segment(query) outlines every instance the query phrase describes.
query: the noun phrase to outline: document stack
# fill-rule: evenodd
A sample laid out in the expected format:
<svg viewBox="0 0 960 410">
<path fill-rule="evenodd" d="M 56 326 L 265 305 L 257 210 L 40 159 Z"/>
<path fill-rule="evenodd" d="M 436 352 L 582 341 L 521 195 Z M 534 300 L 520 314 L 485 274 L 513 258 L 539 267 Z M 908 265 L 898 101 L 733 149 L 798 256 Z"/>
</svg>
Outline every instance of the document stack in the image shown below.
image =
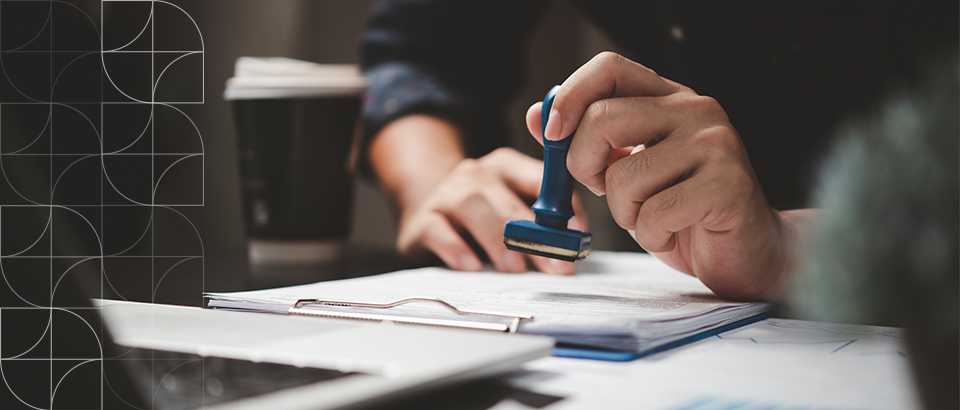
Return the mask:
<svg viewBox="0 0 960 410">
<path fill-rule="evenodd" d="M 490 271 L 478 272 L 458 272 L 436 267 L 406 270 L 367 277 L 256 291 L 206 294 L 207 308 L 281 314 L 313 309 L 335 312 L 326 316 L 359 318 L 353 314 L 371 314 L 370 320 L 390 320 L 390 315 L 406 318 L 447 319 L 468 322 L 501 322 L 499 330 L 553 336 L 561 347 L 626 353 L 631 358 L 653 353 L 756 320 L 769 308 L 768 304 L 727 301 L 716 296 L 697 279 L 672 269 L 648 254 L 597 252 L 587 260 L 577 264 L 577 273 L 571 276 L 558 276 L 539 273 L 507 274 Z M 420 300 L 435 303 L 403 303 L 409 299 Z M 399 319 L 398 323 L 418 323 Z"/>
</svg>

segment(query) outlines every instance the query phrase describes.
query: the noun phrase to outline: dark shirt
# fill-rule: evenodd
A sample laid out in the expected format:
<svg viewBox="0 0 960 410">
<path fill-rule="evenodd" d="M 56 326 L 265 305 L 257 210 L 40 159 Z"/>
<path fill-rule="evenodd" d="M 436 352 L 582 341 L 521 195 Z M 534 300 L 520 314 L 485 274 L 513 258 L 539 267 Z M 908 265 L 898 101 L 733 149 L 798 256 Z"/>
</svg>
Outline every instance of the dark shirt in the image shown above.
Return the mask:
<svg viewBox="0 0 960 410">
<path fill-rule="evenodd" d="M 816 162 L 829 148 L 830 140 L 842 120 L 875 107 L 894 85 L 908 84 L 923 74 L 922 63 L 935 54 L 957 50 L 958 2 L 953 2 L 751 1 L 670 0 L 650 1 L 576 0 L 572 4 L 623 49 L 629 58 L 720 102 L 744 143 L 770 204 L 779 210 L 805 206 Z M 368 30 L 361 43 L 361 60 L 370 84 L 364 103 L 364 136 L 367 141 L 389 121 L 410 113 L 428 113 L 453 120 L 465 135 L 468 153 L 476 157 L 507 143 L 506 107 L 524 83 L 526 45 L 548 1 L 489 1 L 385 0 L 376 2 L 371 11 Z"/>
</svg>

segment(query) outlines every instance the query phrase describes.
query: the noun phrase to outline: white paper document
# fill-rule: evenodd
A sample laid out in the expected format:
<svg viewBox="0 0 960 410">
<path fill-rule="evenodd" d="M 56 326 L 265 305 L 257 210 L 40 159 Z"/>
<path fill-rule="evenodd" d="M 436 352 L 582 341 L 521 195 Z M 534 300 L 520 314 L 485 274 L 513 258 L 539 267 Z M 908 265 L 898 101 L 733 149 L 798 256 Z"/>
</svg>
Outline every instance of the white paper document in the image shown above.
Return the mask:
<svg viewBox="0 0 960 410">
<path fill-rule="evenodd" d="M 533 316 L 535 320 L 522 322 L 519 332 L 554 336 L 561 343 L 579 346 L 641 353 L 758 315 L 768 308 L 767 304 L 733 302 L 720 299 L 697 279 L 672 269 L 649 255 L 637 253 L 594 252 L 588 259 L 577 264 L 577 274 L 570 276 L 557 276 L 540 273 L 506 274 L 492 271 L 476 272 L 459 272 L 435 267 L 401 271 L 367 277 L 256 291 L 206 294 L 209 308 L 284 314 L 299 299 L 309 298 L 378 303 L 386 303 L 417 296 L 438 298 L 459 308 Z M 451 314 L 434 306 L 410 304 L 390 309 L 390 313 L 426 316 L 441 316 Z"/>
<path fill-rule="evenodd" d="M 526 371 L 511 377 L 509 383 L 517 389 L 563 398 L 547 408 L 555 410 L 582 409 L 714 410 L 719 409 L 753 410 L 834 409 L 920 409 L 911 377 L 910 360 L 903 329 L 886 327 L 837 324 L 771 318 L 711 337 L 647 359 L 623 363 L 550 357 L 536 360 L 525 365 Z M 494 410 L 530 409 L 526 406 L 503 403 Z"/>
</svg>

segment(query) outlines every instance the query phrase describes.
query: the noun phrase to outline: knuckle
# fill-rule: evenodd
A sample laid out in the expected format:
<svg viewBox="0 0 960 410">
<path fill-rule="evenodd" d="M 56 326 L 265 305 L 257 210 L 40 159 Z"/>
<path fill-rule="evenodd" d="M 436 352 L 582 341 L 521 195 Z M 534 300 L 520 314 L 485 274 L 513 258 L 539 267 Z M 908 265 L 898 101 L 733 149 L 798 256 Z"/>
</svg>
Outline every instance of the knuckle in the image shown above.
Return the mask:
<svg viewBox="0 0 960 410">
<path fill-rule="evenodd" d="M 639 209 L 635 226 L 632 228 L 636 229 L 639 238 L 644 233 L 650 230 L 657 225 L 661 218 L 661 216 L 659 212 L 653 208 L 652 204 L 644 203 Z"/>
<path fill-rule="evenodd" d="M 473 175 L 479 172 L 480 169 L 480 165 L 478 160 L 470 158 L 467 158 L 460 161 L 455 167 L 452 172 L 452 174 L 459 175 Z"/>
<path fill-rule="evenodd" d="M 633 229 L 636 224 L 637 212 L 642 202 L 635 197 L 633 192 L 627 186 L 630 181 L 629 175 L 624 171 L 625 167 L 612 167 L 606 174 L 607 193 L 608 197 L 607 201 L 612 216 L 617 225 L 624 229 Z"/>
<path fill-rule="evenodd" d="M 721 156 L 726 157 L 741 150 L 741 146 L 738 134 L 729 124 L 721 124 L 707 127 L 699 131 L 695 137 L 697 144 L 707 149 L 714 156 Z"/>
<path fill-rule="evenodd" d="M 643 180 L 644 175 L 647 175 L 651 169 L 655 169 L 656 165 L 656 157 L 645 153 L 638 153 L 618 160 L 608 167 L 606 174 L 606 183 L 609 191 L 614 192 L 629 193 L 635 196 L 640 194 L 633 192 L 634 188 L 638 182 Z M 648 198 L 635 197 L 639 201 L 643 201 Z"/>
<path fill-rule="evenodd" d="M 618 209 L 616 211 L 611 207 L 611 214 L 614 220 L 620 228 L 627 230 L 636 229 L 639 207 L 634 207 L 631 209 Z"/>
<path fill-rule="evenodd" d="M 718 101 L 714 98 L 709 96 L 703 95 L 698 95 L 692 98 L 697 107 L 704 111 L 709 111 L 722 110 L 722 109 Z"/>
<path fill-rule="evenodd" d="M 621 72 L 624 70 L 635 70 L 637 69 L 649 72 L 653 76 L 659 77 L 659 75 L 653 70 L 643 65 L 635 63 L 635 62 L 617 53 L 610 51 L 603 51 L 595 56 L 590 62 L 594 62 L 604 70 L 616 73 Z"/>
<path fill-rule="evenodd" d="M 478 204 L 485 202 L 486 200 L 482 192 L 475 189 L 467 189 L 461 191 L 451 202 L 449 211 L 460 210 L 467 209 Z"/>
<path fill-rule="evenodd" d="M 580 155 L 579 151 L 575 150 L 572 150 L 568 152 L 566 164 L 569 172 L 574 179 L 581 182 L 588 181 L 596 175 L 596 171 L 589 162 L 590 159 Z"/>
<path fill-rule="evenodd" d="M 594 126 L 601 127 L 609 113 L 610 107 L 609 103 L 606 100 L 602 99 L 597 101 L 592 102 L 586 109 L 583 116 L 585 121 Z"/>
<path fill-rule="evenodd" d="M 626 158 L 629 161 L 617 161 L 620 162 L 624 162 L 624 165 L 628 166 L 630 174 L 634 176 L 634 178 L 641 178 L 651 172 L 651 170 L 657 169 L 658 165 L 657 156 L 648 151 L 649 152 L 643 152 L 632 155 Z"/>
<path fill-rule="evenodd" d="M 644 202 L 644 206 L 641 207 L 641 215 L 645 224 L 648 228 L 656 226 L 662 223 L 667 213 L 678 206 L 682 205 L 681 202 L 683 187 L 682 185 L 675 185 L 672 189 L 663 192 L 653 200 Z M 646 211 L 646 215 L 642 214 Z"/>
<path fill-rule="evenodd" d="M 611 66 L 620 64 L 625 58 L 619 54 L 614 52 L 608 51 L 603 51 L 595 56 L 594 60 L 600 64 L 606 66 Z"/>
<path fill-rule="evenodd" d="M 608 193 L 616 193 L 617 195 L 621 194 L 628 189 L 631 178 L 634 175 L 631 171 L 632 166 L 627 164 L 629 162 L 635 162 L 633 161 L 621 161 L 616 162 L 608 168 L 605 174 L 605 182 L 607 187 Z"/>
<path fill-rule="evenodd" d="M 502 223 L 505 225 L 508 222 L 512 220 L 523 219 L 527 219 L 534 215 L 530 208 L 522 205 L 511 205 L 504 211 L 504 215 L 501 216 Z"/>
<path fill-rule="evenodd" d="M 610 212 L 611 216 L 614 221 L 620 228 L 625 230 L 634 229 L 636 222 L 636 217 L 637 207 L 633 207 L 633 209 L 626 204 L 611 201 L 609 204 Z"/>
<path fill-rule="evenodd" d="M 748 197 L 752 194 L 755 187 L 752 176 L 744 169 L 739 167 L 734 167 L 723 174 L 723 186 L 720 188 L 731 194 L 735 198 L 741 198 Z"/>
<path fill-rule="evenodd" d="M 686 98 L 684 103 L 692 107 L 698 114 L 701 119 L 712 122 L 728 122 L 728 118 L 722 106 L 715 98 L 708 96 L 694 94 Z"/>
<path fill-rule="evenodd" d="M 566 165 L 568 170 L 573 178 L 579 181 L 584 175 L 586 168 L 584 158 L 581 159 L 580 150 L 576 149 L 571 149 L 567 152 Z M 576 138 L 570 147 L 573 148 Z"/>
<path fill-rule="evenodd" d="M 511 148 L 507 147 L 500 147 L 481 158 L 479 161 L 484 164 L 496 164 L 507 163 L 511 161 L 515 158 L 516 151 Z"/>
</svg>

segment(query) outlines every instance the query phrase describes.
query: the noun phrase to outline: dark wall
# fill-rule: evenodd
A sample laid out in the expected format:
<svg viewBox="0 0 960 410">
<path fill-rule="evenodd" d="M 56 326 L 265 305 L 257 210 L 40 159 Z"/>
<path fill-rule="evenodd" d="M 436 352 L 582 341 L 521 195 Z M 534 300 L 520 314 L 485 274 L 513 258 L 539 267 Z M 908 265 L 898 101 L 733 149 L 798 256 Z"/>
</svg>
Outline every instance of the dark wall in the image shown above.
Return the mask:
<svg viewBox="0 0 960 410">
<path fill-rule="evenodd" d="M 194 18 L 203 36 L 205 56 L 205 104 L 186 108 L 202 133 L 205 151 L 205 207 L 186 210 L 200 231 L 208 254 L 244 253 L 245 243 L 240 210 L 240 198 L 234 129 L 230 106 L 222 97 L 225 81 L 232 75 L 234 61 L 241 56 L 282 56 L 323 63 L 357 63 L 356 45 L 363 31 L 365 14 L 371 0 L 351 1 L 287 0 L 277 1 L 252 0 L 175 1 Z M 563 1 L 552 5 L 530 45 L 530 61 L 529 86 L 512 108 L 513 141 L 521 151 L 538 157 L 540 148 L 524 129 L 523 116 L 529 104 L 542 98 L 543 90 L 561 82 L 573 71 L 596 53 L 614 47 L 601 34 L 582 19 Z M 358 180 L 351 242 L 391 248 L 396 235 L 392 212 L 380 192 L 367 181 Z M 597 249 L 636 249 L 613 222 L 602 198 L 595 198 L 587 192 L 586 200 Z M 163 27 L 158 23 L 158 28 L 164 35 L 177 36 L 182 27 Z"/>
</svg>

